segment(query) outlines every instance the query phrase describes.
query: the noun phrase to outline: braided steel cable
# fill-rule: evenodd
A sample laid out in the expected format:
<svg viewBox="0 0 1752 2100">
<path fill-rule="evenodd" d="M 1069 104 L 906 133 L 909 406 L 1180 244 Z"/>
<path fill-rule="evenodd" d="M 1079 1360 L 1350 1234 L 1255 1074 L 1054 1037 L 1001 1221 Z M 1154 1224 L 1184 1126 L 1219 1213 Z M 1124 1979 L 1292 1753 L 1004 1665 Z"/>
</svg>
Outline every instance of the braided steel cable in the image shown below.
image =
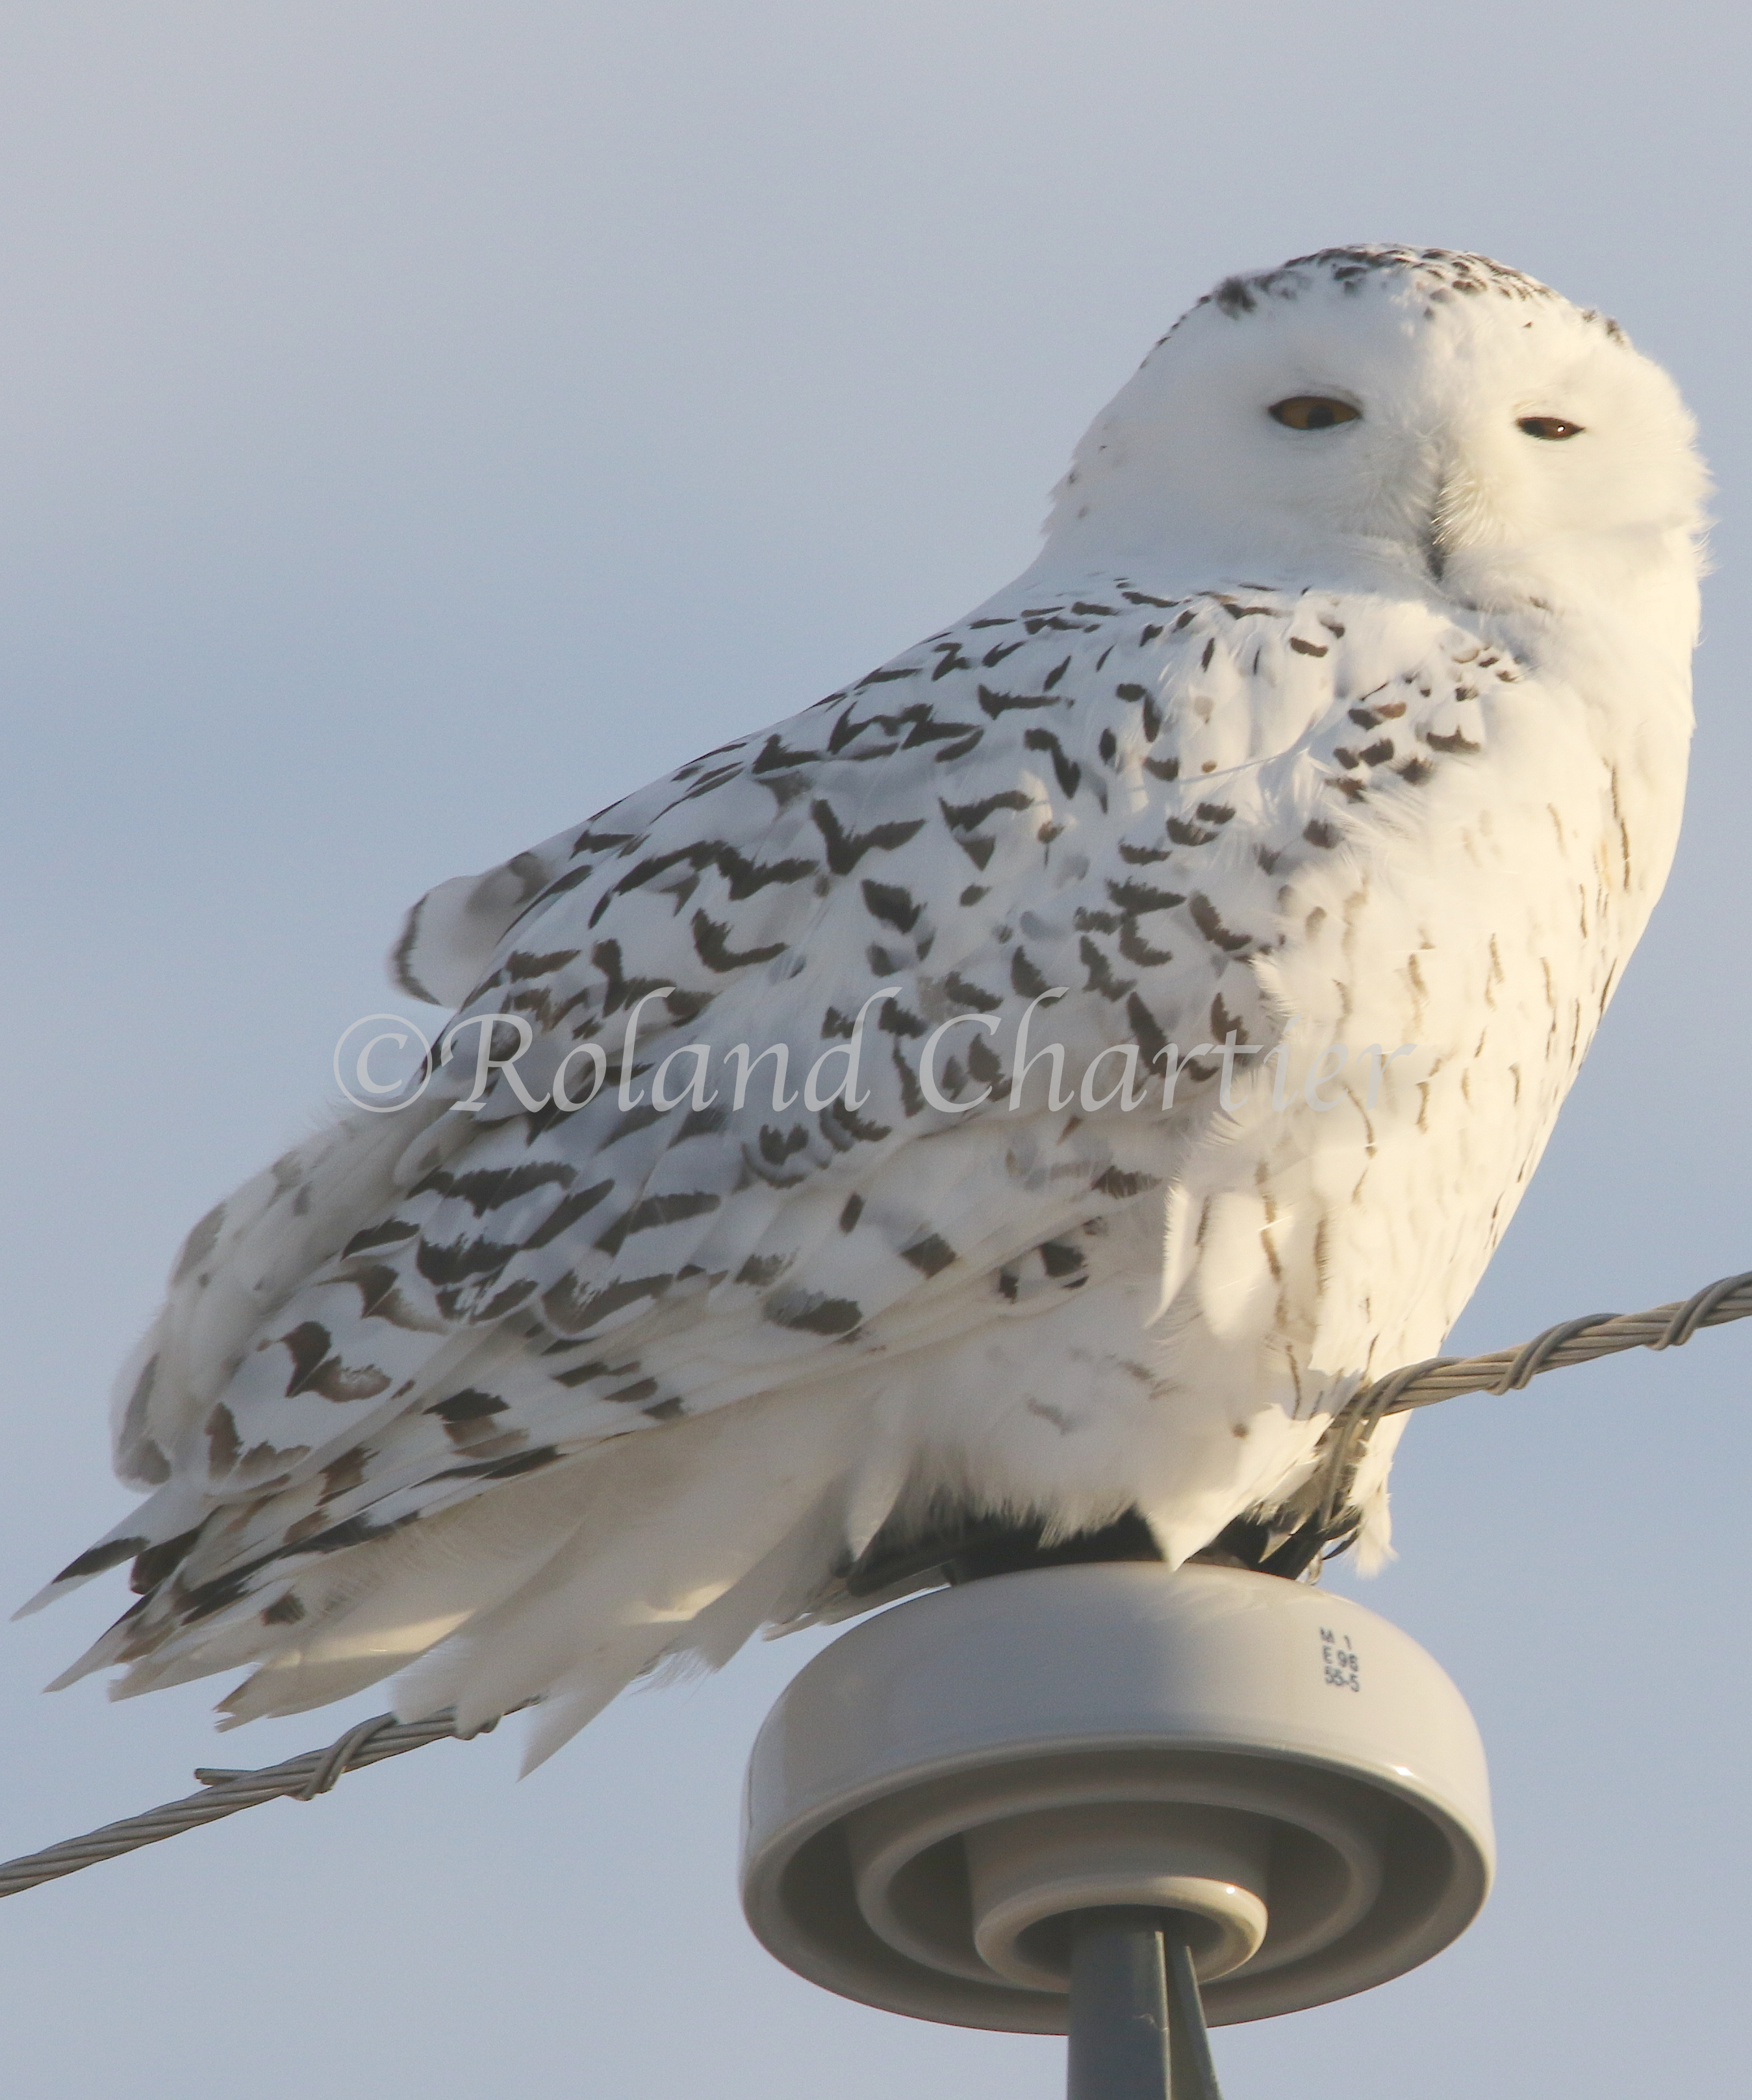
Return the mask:
<svg viewBox="0 0 1752 2100">
<path fill-rule="evenodd" d="M 1435 1358 L 1397 1370 L 1354 1395 L 1347 1409 L 1395 1414 L 1472 1392 L 1503 1394 L 1525 1388 L 1534 1376 L 1638 1347 L 1659 1351 L 1684 1344 L 1700 1330 L 1752 1315 L 1752 1271 L 1716 1281 L 1687 1299 L 1635 1314 L 1595 1314 L 1559 1323 L 1519 1348 L 1463 1358 Z"/>
<path fill-rule="evenodd" d="M 0 1897 L 7 1896 L 276 1798 L 289 1798 L 307 1802 L 331 1789 L 344 1773 L 448 1739 L 469 1740 L 448 1714 L 404 1724 L 387 1713 L 356 1725 L 330 1745 L 259 1770 L 196 1769 L 202 1791 L 0 1865 Z M 475 1732 L 487 1733 L 496 1723 L 489 1723 Z"/>
<path fill-rule="evenodd" d="M 1326 1437 L 1326 1487 L 1319 1521 L 1330 1527 L 1342 1518 L 1344 1500 L 1374 1427 L 1384 1418 L 1477 1392 L 1502 1395 L 1525 1388 L 1535 1376 L 1639 1347 L 1659 1351 L 1685 1344 L 1701 1330 L 1752 1316 L 1752 1271 L 1719 1280 L 1688 1298 L 1635 1314 L 1595 1314 L 1560 1322 L 1518 1348 L 1463 1358 L 1438 1357 L 1403 1368 L 1360 1389 L 1335 1415 Z M 277 1798 L 309 1801 L 331 1789 L 344 1774 L 445 1739 L 466 1740 L 496 1725 L 463 1732 L 448 1714 L 406 1723 L 386 1714 L 358 1724 L 328 1746 L 254 1771 L 197 1768 L 203 1791 L 0 1865 L 0 1899 Z"/>
</svg>

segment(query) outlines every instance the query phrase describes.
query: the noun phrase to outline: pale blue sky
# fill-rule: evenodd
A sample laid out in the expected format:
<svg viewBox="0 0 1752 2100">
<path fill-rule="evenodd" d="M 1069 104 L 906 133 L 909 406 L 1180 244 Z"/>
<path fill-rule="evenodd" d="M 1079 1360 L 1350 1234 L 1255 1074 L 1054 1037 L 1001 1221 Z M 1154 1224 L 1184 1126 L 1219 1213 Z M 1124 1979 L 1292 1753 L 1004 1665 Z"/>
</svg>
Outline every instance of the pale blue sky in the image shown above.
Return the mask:
<svg viewBox="0 0 1752 2100">
<path fill-rule="evenodd" d="M 1490 1347 L 1573 1312 L 1650 1304 L 1749 1264 L 1745 613 L 1752 578 L 1746 15 L 1727 7 L 1063 0 L 453 4 L 453 0 L 14 0 L 0 15 L 0 631 L 7 1054 L 0 1594 L 21 1598 L 121 1510 L 104 1454 L 104 1396 L 188 1222 L 307 1124 L 342 1027 L 384 1004 L 377 960 L 403 907 L 432 881 L 500 859 L 724 737 L 787 713 L 964 609 L 1022 567 L 1071 441 L 1158 334 L 1216 276 L 1332 242 L 1375 238 L 1483 249 L 1615 314 L 1686 389 L 1721 482 L 1692 811 L 1675 880 L 1521 1215 L 1458 1338 Z M 628 1700 L 521 1787 L 510 1737 L 434 1750 L 0 1906 L 5 2084 L 23 2100 L 559 2093 L 718 2100 L 1048 2100 L 1061 2089 L 1057 2045 L 931 2028 L 840 2004 L 778 1970 L 742 1927 L 731 1877 L 741 1761 L 805 1642 L 763 1648 L 703 1688 Z M 1475 1705 L 1493 1762 L 1503 1860 L 1498 1892 L 1467 1938 L 1416 1976 L 1346 2005 L 1218 2036 L 1229 2100 L 1464 2100 L 1735 2089 L 1743 2084 L 1747 1697 L 1743 1594 L 1752 1330 L 1732 1330 L 1420 1419 L 1398 1469 L 1400 1563 L 1365 1594 L 1433 1648 Z M 46 1701 L 36 1690 L 119 1606 L 117 1584 L 0 1635 L 1 1855 L 183 1793 L 197 1762 L 266 1762 L 332 1736 L 376 1700 L 214 1741 L 202 1686 L 113 1708 L 90 1684 Z"/>
</svg>

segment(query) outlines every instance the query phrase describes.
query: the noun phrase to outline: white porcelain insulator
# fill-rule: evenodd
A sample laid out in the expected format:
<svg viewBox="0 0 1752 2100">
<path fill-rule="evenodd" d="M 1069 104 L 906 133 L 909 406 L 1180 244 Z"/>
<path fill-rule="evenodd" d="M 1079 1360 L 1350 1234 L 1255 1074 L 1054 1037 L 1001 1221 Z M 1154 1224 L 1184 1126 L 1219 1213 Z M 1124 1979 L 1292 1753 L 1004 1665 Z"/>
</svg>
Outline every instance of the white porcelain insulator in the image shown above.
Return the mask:
<svg viewBox="0 0 1752 2100">
<path fill-rule="evenodd" d="M 1211 1981 L 1239 1966 L 1259 1951 L 1269 1921 L 1265 1899 L 1272 1829 L 1264 1819 L 1234 1811 L 1123 1800 L 1041 1811 L 985 1824 L 965 1833 L 975 1948 L 991 1971 L 1030 1988 L 1067 1991 L 1070 1970 L 1070 1918 L 1077 1910 L 1133 1906 L 1180 1912 L 1199 1921 L 1192 1950 L 1201 1982 Z"/>
<path fill-rule="evenodd" d="M 1462 1931 L 1485 1899 L 1494 1856 L 1484 1758 L 1471 1717 L 1451 1682 L 1410 1638 L 1361 1606 L 1308 1586 L 1233 1569 L 1103 1563 L 998 1577 L 919 1598 L 861 1623 L 802 1670 L 768 1718 L 750 1762 L 743 1872 L 744 1905 L 757 1937 L 798 1973 L 862 2002 L 962 2025 L 1045 2032 L 1065 2030 L 1070 1918 L 1079 1909 L 1142 1904 L 1194 1917 L 1194 1956 L 1213 2024 L 1264 2017 L 1369 1988 L 1426 1960 Z"/>
</svg>

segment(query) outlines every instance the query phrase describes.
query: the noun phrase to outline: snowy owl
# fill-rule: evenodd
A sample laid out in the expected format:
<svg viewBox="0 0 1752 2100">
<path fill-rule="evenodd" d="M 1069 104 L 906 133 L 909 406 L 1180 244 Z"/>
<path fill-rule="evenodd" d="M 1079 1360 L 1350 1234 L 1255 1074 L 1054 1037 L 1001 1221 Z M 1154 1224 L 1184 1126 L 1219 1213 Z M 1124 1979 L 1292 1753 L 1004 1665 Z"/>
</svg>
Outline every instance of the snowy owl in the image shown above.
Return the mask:
<svg viewBox="0 0 1752 2100">
<path fill-rule="evenodd" d="M 394 1673 L 404 1718 L 454 1709 L 462 1729 L 536 1700 L 533 1759 L 655 1665 L 721 1661 L 752 1633 L 840 1614 L 955 1527 L 1002 1524 L 1044 1546 L 1116 1528 L 1173 1564 L 1200 1553 L 1285 1568 L 1348 1538 L 1384 1547 L 1391 1421 L 1309 1543 L 1322 1435 L 1361 1383 L 1437 1349 L 1510 1219 L 1670 862 L 1682 808 L 1706 478 L 1675 388 L 1608 320 L 1481 256 L 1368 246 L 1330 250 L 1220 285 L 1164 336 L 1076 449 L 1033 566 L 970 615 L 785 721 L 713 752 L 488 873 L 444 884 L 413 910 L 391 962 L 405 993 L 460 1010 L 417 1098 L 335 1121 L 196 1224 L 117 1401 L 117 1467 L 149 1498 L 44 1594 L 131 1559 L 139 1600 L 70 1673 L 125 1664 L 119 1693 L 253 1665 L 223 1706 L 232 1722 L 320 1705 Z"/>
</svg>

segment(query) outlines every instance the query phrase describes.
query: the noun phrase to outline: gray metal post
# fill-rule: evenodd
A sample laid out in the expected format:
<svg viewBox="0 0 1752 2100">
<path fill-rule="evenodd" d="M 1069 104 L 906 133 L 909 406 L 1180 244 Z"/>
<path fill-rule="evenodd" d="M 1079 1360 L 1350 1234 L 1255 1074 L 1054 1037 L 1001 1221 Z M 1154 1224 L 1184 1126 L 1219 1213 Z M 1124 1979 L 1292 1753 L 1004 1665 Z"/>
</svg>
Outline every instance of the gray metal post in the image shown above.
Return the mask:
<svg viewBox="0 0 1752 2100">
<path fill-rule="evenodd" d="M 1172 1913 L 1163 1918 L 1165 1977 L 1170 2040 L 1171 2089 L 1176 2100 L 1221 2100 L 1197 1979 L 1189 1941 L 1176 1927 L 1178 1921 Z"/>
<path fill-rule="evenodd" d="M 1073 1919 L 1067 2100 L 1220 2100 L 1193 1963 L 1181 1921 L 1173 1913 L 1118 1908 L 1079 1912 Z"/>
</svg>

